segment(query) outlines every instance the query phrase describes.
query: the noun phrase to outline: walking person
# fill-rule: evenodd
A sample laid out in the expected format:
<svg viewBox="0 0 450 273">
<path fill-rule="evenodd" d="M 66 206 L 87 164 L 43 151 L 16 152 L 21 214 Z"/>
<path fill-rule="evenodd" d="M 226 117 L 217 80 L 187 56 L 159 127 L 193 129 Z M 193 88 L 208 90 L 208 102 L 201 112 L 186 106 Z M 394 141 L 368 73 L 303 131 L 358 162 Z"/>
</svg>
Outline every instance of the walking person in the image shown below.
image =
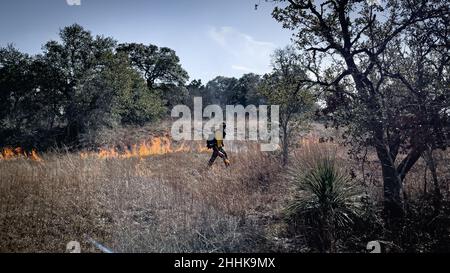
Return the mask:
<svg viewBox="0 0 450 273">
<path fill-rule="evenodd" d="M 215 131 L 214 136 L 207 140 L 207 145 L 208 149 L 213 149 L 213 152 L 207 166 L 211 167 L 215 161 L 218 156 L 223 159 L 225 165 L 227 168 L 230 164 L 227 153 L 226 152 L 223 148 L 224 146 L 223 140 L 224 140 L 226 134 L 225 129 L 226 131 L 226 125 L 224 121 L 218 130 Z"/>
</svg>

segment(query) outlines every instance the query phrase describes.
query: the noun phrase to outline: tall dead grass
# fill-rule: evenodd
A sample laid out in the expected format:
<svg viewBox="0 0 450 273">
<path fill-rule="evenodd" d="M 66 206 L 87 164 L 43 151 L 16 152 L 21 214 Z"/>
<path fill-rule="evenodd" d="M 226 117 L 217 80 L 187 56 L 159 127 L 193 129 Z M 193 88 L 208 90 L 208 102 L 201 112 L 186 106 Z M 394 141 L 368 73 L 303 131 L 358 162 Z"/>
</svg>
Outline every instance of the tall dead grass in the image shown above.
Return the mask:
<svg viewBox="0 0 450 273">
<path fill-rule="evenodd" d="M 68 242 L 73 240 L 80 241 L 83 253 L 99 251 L 83 239 L 86 234 L 117 252 L 227 252 L 264 251 L 265 237 L 264 230 L 267 216 L 276 206 L 281 187 L 277 186 L 278 163 L 268 155 L 255 151 L 229 155 L 233 165 L 226 170 L 219 161 L 210 169 L 206 168 L 209 154 L 180 153 L 142 158 L 118 159 L 99 159 L 95 157 L 82 158 L 75 154 L 64 154 L 44 155 L 44 161 L 17 160 L 0 162 L 0 252 L 64 252 Z"/>
<path fill-rule="evenodd" d="M 284 208 L 295 196 L 295 187 L 284 175 L 276 155 L 261 153 L 257 147 L 227 146 L 232 164 L 230 168 L 225 168 L 219 158 L 211 169 L 207 169 L 207 162 L 210 155 L 205 153 L 177 153 L 141 158 L 118 158 L 100 159 L 94 156 L 83 158 L 79 155 L 70 153 L 44 154 L 42 162 L 20 159 L 9 161 L 0 161 L 0 252 L 64 252 L 69 241 L 80 241 L 83 252 L 99 252 L 94 246 L 85 240 L 85 234 L 117 252 L 203 252 L 318 251 L 309 245 L 305 234 L 289 234 L 289 229 L 282 217 Z M 397 251 L 448 251 L 450 243 L 450 229 L 449 152 L 436 152 L 437 169 L 444 205 L 439 216 L 433 215 L 428 198 L 432 190 L 431 176 L 424 161 L 420 160 L 407 176 L 404 185 L 407 209 L 407 215 L 399 233 L 386 230 L 380 213 L 383 195 L 382 180 L 379 163 L 374 152 L 369 151 L 363 161 L 351 159 L 348 155 L 348 149 L 336 143 L 315 143 L 319 149 L 333 149 L 337 160 L 344 173 L 352 177 L 353 182 L 358 184 L 366 197 L 364 216 L 346 236 L 336 240 L 337 251 L 364 252 L 367 242 L 371 240 L 381 240 L 388 243 Z M 309 142 L 305 140 L 294 151 L 291 164 L 296 164 L 296 157 L 308 162 Z"/>
</svg>

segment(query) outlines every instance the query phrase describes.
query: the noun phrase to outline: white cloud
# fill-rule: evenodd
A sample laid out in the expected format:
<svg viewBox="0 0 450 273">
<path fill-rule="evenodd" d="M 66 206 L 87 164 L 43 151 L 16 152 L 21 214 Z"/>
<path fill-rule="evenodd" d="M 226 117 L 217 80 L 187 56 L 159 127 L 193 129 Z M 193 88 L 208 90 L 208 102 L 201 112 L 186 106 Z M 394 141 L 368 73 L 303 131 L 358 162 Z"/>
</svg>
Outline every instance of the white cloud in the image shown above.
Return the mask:
<svg viewBox="0 0 450 273">
<path fill-rule="evenodd" d="M 236 65 L 233 64 L 231 67 L 232 67 L 232 69 L 240 71 L 248 72 L 252 72 L 252 69 L 244 66 Z"/>
<path fill-rule="evenodd" d="M 208 34 L 210 38 L 223 48 L 230 55 L 231 69 L 243 72 L 253 72 L 259 74 L 270 72 L 270 56 L 276 47 L 276 45 L 270 42 L 261 41 L 255 40 L 252 36 L 242 33 L 231 27 L 219 27 L 221 28 L 211 27 Z"/>
<path fill-rule="evenodd" d="M 80 6 L 81 4 L 81 0 L 66 0 L 67 5 L 72 6 L 77 5 L 75 6 Z"/>
</svg>

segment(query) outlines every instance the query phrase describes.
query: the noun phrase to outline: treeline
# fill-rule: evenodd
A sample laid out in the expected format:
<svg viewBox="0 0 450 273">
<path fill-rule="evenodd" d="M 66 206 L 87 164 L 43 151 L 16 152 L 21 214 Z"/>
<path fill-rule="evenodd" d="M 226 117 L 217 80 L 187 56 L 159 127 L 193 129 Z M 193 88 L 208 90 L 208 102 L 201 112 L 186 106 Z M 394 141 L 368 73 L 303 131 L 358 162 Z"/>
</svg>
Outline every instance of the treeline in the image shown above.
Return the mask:
<svg viewBox="0 0 450 273">
<path fill-rule="evenodd" d="M 153 122 L 167 115 L 172 106 L 178 104 L 192 104 L 192 96 L 202 96 L 205 104 L 213 103 L 226 104 L 258 104 L 264 100 L 255 90 L 262 77 L 254 74 L 248 74 L 239 79 L 234 78 L 218 77 L 203 85 L 199 79 L 188 83 L 189 75 L 182 67 L 175 51 L 169 48 L 132 43 L 119 44 L 111 37 L 95 36 L 79 25 L 75 24 L 64 28 L 60 32 L 60 41 L 50 41 L 43 45 L 43 53 L 33 56 L 19 51 L 11 45 L 0 49 L 0 146 L 18 146 L 43 149 L 63 145 L 72 148 L 80 147 L 81 143 L 92 143 L 102 129 L 110 129 L 125 125 L 142 125 L 148 122 Z"/>
</svg>

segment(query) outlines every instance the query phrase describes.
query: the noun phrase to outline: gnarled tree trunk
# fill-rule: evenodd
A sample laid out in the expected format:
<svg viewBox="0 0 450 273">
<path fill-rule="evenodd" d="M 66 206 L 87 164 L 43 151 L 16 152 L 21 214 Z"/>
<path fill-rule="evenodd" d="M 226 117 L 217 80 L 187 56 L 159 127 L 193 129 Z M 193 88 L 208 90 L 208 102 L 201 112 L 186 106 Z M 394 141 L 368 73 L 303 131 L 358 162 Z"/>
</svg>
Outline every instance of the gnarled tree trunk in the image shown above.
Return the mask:
<svg viewBox="0 0 450 273">
<path fill-rule="evenodd" d="M 377 148 L 377 154 L 380 161 L 382 172 L 383 180 L 384 202 L 384 206 L 385 214 L 387 219 L 394 219 L 399 218 L 403 216 L 403 204 L 401 196 L 402 184 L 402 180 L 397 171 L 395 164 L 389 154 L 387 150 L 382 148 Z"/>
</svg>

